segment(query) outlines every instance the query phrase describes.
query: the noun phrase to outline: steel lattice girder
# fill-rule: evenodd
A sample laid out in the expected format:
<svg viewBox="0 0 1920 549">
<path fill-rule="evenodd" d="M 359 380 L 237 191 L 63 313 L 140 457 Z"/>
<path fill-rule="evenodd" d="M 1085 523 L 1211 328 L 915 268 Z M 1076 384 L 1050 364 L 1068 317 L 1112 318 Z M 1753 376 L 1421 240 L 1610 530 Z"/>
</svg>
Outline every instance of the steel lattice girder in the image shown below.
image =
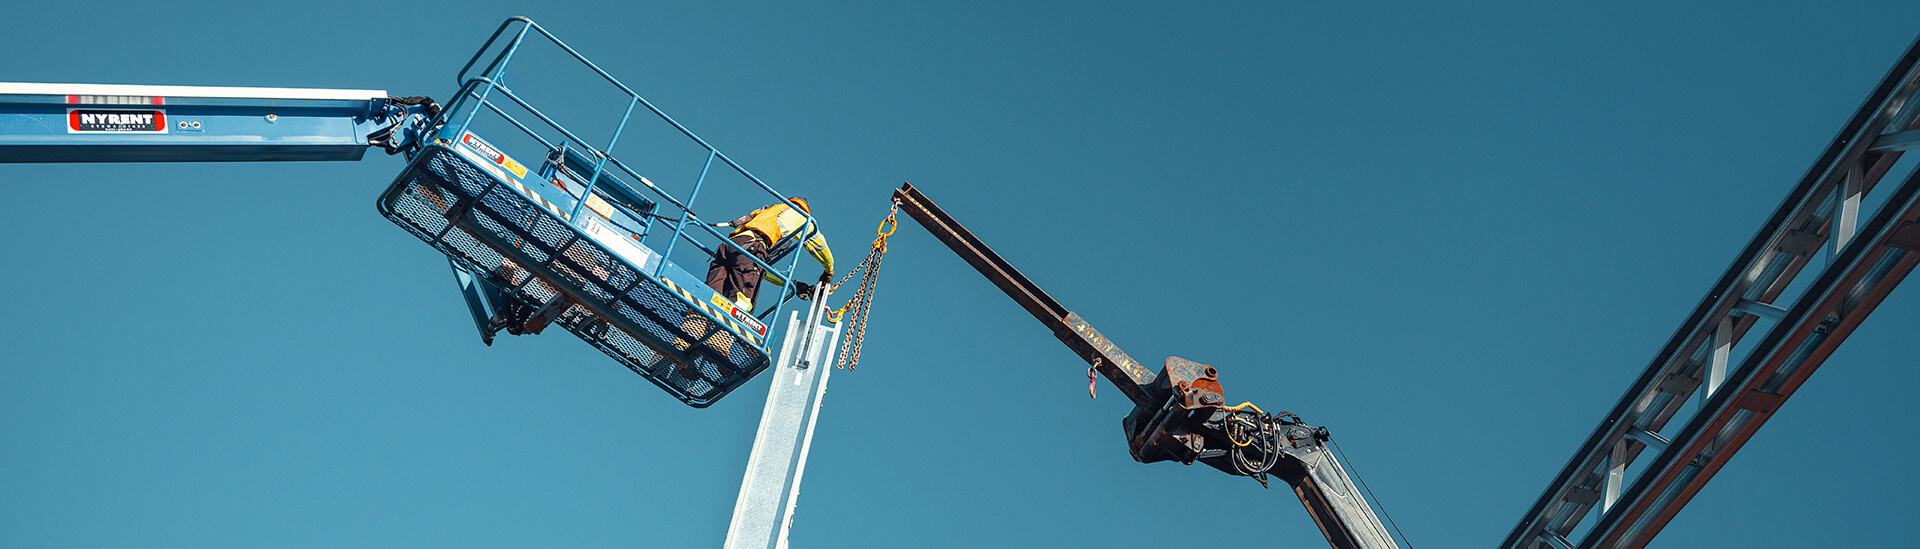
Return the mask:
<svg viewBox="0 0 1920 549">
<path fill-rule="evenodd" d="M 1503 542 L 1502 548 L 1557 547 L 1641 547 L 1647 544 L 1883 299 L 1920 261 L 1920 227 L 1915 197 L 1920 191 L 1920 170 L 1891 192 L 1880 212 L 1854 231 L 1860 197 L 1873 189 L 1909 146 L 1917 112 L 1909 103 L 1920 84 L 1918 39 L 1903 55 L 1698 306 Z M 1830 261 L 1792 303 L 1777 303 L 1825 243 Z M 1729 356 L 1731 348 L 1764 318 L 1774 324 L 1743 359 Z M 1671 423 L 1695 391 L 1705 391 L 1698 411 L 1680 424 Z M 1625 478 L 1629 464 L 1650 448 L 1654 457 L 1635 478 Z M 1575 530 L 1595 507 L 1603 510 L 1590 529 L 1577 537 Z M 1738 368 L 1728 372 L 1729 360 L 1739 360 Z M 1682 427 L 1663 437 L 1670 424 Z"/>
</svg>

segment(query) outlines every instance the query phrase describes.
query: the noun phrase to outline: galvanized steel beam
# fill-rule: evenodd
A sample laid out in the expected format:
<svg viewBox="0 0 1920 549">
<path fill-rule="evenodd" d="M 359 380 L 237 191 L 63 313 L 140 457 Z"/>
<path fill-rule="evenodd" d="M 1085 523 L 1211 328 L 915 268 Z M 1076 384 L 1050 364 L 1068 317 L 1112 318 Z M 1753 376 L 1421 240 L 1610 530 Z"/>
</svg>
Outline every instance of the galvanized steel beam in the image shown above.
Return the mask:
<svg viewBox="0 0 1920 549">
<path fill-rule="evenodd" d="M 817 424 L 842 327 L 840 322 L 825 322 L 824 291 L 817 292 L 808 310 L 791 312 L 763 411 L 723 548 L 728 549 L 786 549 L 814 428 Z"/>
</svg>

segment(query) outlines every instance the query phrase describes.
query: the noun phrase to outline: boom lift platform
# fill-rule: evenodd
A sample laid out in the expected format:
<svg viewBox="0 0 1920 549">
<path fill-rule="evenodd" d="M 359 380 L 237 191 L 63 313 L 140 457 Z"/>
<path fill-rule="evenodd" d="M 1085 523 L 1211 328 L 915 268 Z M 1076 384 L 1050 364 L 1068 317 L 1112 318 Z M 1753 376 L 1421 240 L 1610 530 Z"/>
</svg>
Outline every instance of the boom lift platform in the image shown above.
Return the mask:
<svg viewBox="0 0 1920 549">
<path fill-rule="evenodd" d="M 800 253 L 780 266 L 754 259 L 782 287 L 764 314 L 719 295 L 673 258 L 704 264 L 724 245 L 749 254 L 699 218 L 693 206 L 704 184 L 730 168 L 748 188 L 725 189 L 732 196 L 764 193 L 762 204 L 784 203 L 788 199 L 649 103 L 619 81 L 527 18 L 505 20 L 455 77 L 460 89 L 446 110 L 425 97 L 388 97 L 385 91 L 75 84 L 0 83 L 0 162 L 291 161 L 360 160 L 370 146 L 408 155 L 408 165 L 377 201 L 381 214 L 446 255 L 484 343 L 491 344 L 494 333 L 532 334 L 556 323 L 692 407 L 709 406 L 769 366 L 766 319 L 776 317 L 798 288 L 791 277 Z M 622 111 L 592 116 L 583 125 L 599 128 L 616 119 L 605 142 L 589 142 L 505 84 L 510 63 L 531 37 L 542 38 L 619 93 Z M 662 159 L 660 138 L 638 155 L 686 174 L 691 189 L 681 196 L 656 185 L 614 150 L 623 136 L 644 133 L 629 126 L 637 107 L 644 107 L 665 124 L 651 129 L 698 156 Z M 553 71 L 537 66 L 525 81 L 535 84 Z M 581 110 L 564 104 L 554 112 Z"/>
<path fill-rule="evenodd" d="M 459 73 L 461 88 L 407 167 L 377 202 L 381 213 L 449 257 L 485 341 L 495 330 L 536 334 L 549 324 L 559 325 L 691 406 L 707 407 L 768 367 L 768 328 L 747 304 L 736 304 L 671 259 L 676 244 L 692 245 L 708 261 L 725 245 L 749 255 L 694 214 L 694 201 L 717 161 L 738 172 L 767 195 L 767 204 L 788 200 L 531 20 L 515 17 L 502 24 Z M 506 86 L 509 64 L 530 36 L 539 36 L 591 70 L 624 95 L 627 104 L 607 143 L 591 144 Z M 643 106 L 705 151 L 704 163 L 685 200 L 662 189 L 613 152 L 638 106 Z M 475 132 L 476 119 L 494 119 L 514 140 L 542 148 L 519 158 Z M 783 268 L 754 260 L 783 282 L 779 305 L 793 295 L 797 254 Z M 660 249 L 646 243 L 657 225 L 665 239 Z M 489 51 L 498 51 L 480 71 L 469 72 Z M 670 216 L 655 212 L 657 203 L 672 206 Z M 713 248 L 695 238 L 697 230 L 708 234 Z M 542 159 L 531 169 L 520 159 Z"/>
</svg>

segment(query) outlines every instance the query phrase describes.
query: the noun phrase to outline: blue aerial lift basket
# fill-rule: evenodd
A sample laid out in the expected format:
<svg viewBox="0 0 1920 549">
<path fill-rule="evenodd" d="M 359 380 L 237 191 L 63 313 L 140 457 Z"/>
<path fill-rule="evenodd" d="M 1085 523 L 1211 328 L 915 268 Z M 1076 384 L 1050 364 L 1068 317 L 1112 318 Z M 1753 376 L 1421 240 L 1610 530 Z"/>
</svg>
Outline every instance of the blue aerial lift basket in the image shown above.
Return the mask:
<svg viewBox="0 0 1920 549">
<path fill-rule="evenodd" d="M 721 246 L 738 246 L 697 218 L 691 204 L 718 159 L 778 203 L 786 199 L 533 22 L 515 17 L 502 25 L 461 72 L 462 92 L 435 121 L 439 126 L 377 203 L 382 214 L 451 259 L 485 338 L 491 338 L 485 315 L 506 305 L 532 312 L 540 326 L 558 324 L 692 407 L 707 407 L 768 367 L 768 328 L 748 310 L 715 293 L 700 279 L 670 260 L 676 244 L 683 243 L 710 259 Z M 531 32 L 536 32 L 628 95 L 629 102 L 611 141 L 600 147 L 590 145 L 500 83 L 513 56 Z M 706 151 L 706 161 L 685 202 L 664 191 L 612 153 L 636 105 L 645 107 Z M 545 160 L 531 169 L 473 131 L 475 117 L 482 114 L 507 123 L 488 130 L 519 130 L 512 138 L 545 147 Z M 791 277 L 798 255 L 780 268 L 762 262 L 762 267 L 784 281 L 779 303 L 795 292 Z M 645 242 L 656 224 L 673 230 L 662 251 Z M 467 72 L 486 52 L 499 51 L 488 67 L 470 77 Z M 657 203 L 678 210 L 678 216 L 657 213 Z M 518 23 L 518 33 L 502 44 L 498 40 Z M 777 304 L 766 314 L 779 319 Z"/>
</svg>

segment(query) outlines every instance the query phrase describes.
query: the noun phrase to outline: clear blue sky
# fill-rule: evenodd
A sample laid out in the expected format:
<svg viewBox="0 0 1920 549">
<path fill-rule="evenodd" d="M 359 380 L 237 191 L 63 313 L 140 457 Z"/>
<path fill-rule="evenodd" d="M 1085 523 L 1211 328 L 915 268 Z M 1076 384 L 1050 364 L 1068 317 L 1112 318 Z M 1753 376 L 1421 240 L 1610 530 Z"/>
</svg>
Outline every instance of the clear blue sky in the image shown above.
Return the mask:
<svg viewBox="0 0 1920 549">
<path fill-rule="evenodd" d="M 857 260 L 893 186 L 911 180 L 1043 287 L 1145 363 L 1176 355 L 1219 367 L 1228 398 L 1295 412 L 1330 429 L 1417 548 L 1487 547 L 1504 536 L 1917 33 L 1920 2 L 1819 6 L 1788 2 L 1396 5 L 1369 3 L 717 3 L 578 8 L 478 1 L 455 3 L 16 3 L 8 8 L 0 81 L 378 88 L 400 95 L 451 96 L 458 67 L 505 16 L 532 16 L 773 185 L 810 198 L 844 261 Z M 723 537 L 765 391 L 763 378 L 708 409 L 690 409 L 561 331 L 479 345 L 441 256 L 376 214 L 372 202 L 403 165 L 377 153 L 358 163 L 0 165 L 11 213 L 0 253 L 0 525 L 0 547 L 717 546 Z M 834 375 L 791 538 L 797 547 L 1321 547 L 1320 536 L 1290 493 L 1200 467 L 1132 462 L 1119 433 L 1127 402 L 1110 389 L 1089 402 L 1082 365 L 1028 315 L 911 223 L 893 240 L 861 369 Z M 1915 500 L 1912 333 L 1920 321 L 1920 290 L 1898 290 L 1655 542 L 1660 547 L 1888 546 L 1908 543 Z"/>
</svg>

